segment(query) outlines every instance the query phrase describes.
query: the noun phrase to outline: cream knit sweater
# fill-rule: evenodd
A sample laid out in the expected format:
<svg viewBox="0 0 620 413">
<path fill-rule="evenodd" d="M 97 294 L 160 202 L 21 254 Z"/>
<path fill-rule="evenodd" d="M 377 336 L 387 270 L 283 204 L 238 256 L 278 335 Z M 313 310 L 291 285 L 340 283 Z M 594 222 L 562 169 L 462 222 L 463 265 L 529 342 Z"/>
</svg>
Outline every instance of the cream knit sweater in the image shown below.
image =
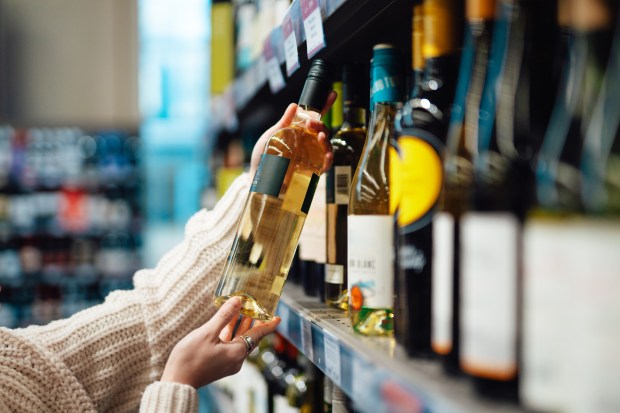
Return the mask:
<svg viewBox="0 0 620 413">
<path fill-rule="evenodd" d="M 213 301 L 214 290 L 231 245 L 239 216 L 249 189 L 250 178 L 245 174 L 238 178 L 213 210 L 199 212 L 187 223 L 184 241 L 165 255 L 154 269 L 138 271 L 134 277 L 134 290 L 112 292 L 102 304 L 80 312 L 68 319 L 53 322 L 48 325 L 15 330 L 0 329 L 0 412 L 136 412 L 140 407 L 140 412 L 192 412 L 197 410 L 197 393 L 188 385 L 158 382 L 168 357 L 175 344 L 188 333 L 206 322 L 216 311 Z"/>
</svg>

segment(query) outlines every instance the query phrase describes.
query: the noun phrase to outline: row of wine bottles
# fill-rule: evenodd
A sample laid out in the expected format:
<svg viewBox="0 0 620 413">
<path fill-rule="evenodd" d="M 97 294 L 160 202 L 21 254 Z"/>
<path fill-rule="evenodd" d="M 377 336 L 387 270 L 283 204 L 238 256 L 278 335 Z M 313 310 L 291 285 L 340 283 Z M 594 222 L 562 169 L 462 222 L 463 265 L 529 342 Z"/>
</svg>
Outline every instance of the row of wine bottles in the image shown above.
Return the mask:
<svg viewBox="0 0 620 413">
<path fill-rule="evenodd" d="M 542 2 L 526 0 L 424 0 L 413 7 L 411 91 L 403 106 L 400 52 L 387 43 L 375 46 L 370 67 L 370 115 L 366 131 L 349 138 L 343 133 L 352 127 L 364 128 L 366 103 L 354 102 L 352 72 L 360 72 L 363 64 L 345 72 L 343 89 L 346 123 L 333 135 L 334 164 L 324 180 L 327 192 L 324 212 L 312 217 L 323 196 L 313 197 L 323 171 L 324 148 L 316 141 L 317 132 L 305 128 L 308 119 L 319 119 L 331 83 L 329 64 L 320 59 L 313 60 L 292 125 L 274 133 L 267 146 L 253 182 L 227 264 L 215 293 L 219 305 L 233 295 L 243 297 L 245 314 L 262 319 L 272 318 L 306 220 L 309 233 L 320 234 L 311 224 L 324 223 L 328 237 L 312 255 L 318 262 L 325 253 L 328 300 L 341 307 L 345 301 L 336 296 L 347 290 L 346 306 L 355 331 L 369 335 L 394 335 L 412 357 L 440 357 L 448 372 L 470 375 L 481 392 L 521 401 L 529 408 L 542 411 L 617 411 L 620 405 L 613 383 L 618 383 L 620 311 L 617 298 L 620 235 L 618 174 L 620 103 L 617 93 L 620 71 L 620 35 L 617 3 L 610 0 L 559 0 Z M 300 257 L 308 253 L 302 243 Z M 368 77 L 362 76 L 365 91 Z"/>
<path fill-rule="evenodd" d="M 0 129 L 0 283 L 0 325 L 12 327 L 46 323 L 61 317 L 67 317 L 80 310 L 100 302 L 111 289 L 130 287 L 132 274 L 140 267 L 141 223 L 139 156 L 139 138 L 121 131 L 103 131 L 89 133 L 77 128 L 16 128 L 3 125 Z"/>
<path fill-rule="evenodd" d="M 62 185 L 76 186 L 92 191 L 114 187 L 132 188 L 136 186 L 139 175 L 136 168 L 140 154 L 140 139 L 121 131 L 102 131 L 90 134 L 78 128 L 63 127 L 51 128 L 15 128 L 8 125 L 0 125 L 0 186 L 3 192 L 20 193 L 25 191 L 58 189 Z"/>
<path fill-rule="evenodd" d="M 224 396 L 216 397 L 220 410 L 239 412 L 272 413 L 354 413 L 351 400 L 307 358 L 301 353 L 285 338 L 276 332 L 262 340 L 258 348 L 253 351 L 239 373 L 218 382 L 216 386 Z"/>
<path fill-rule="evenodd" d="M 439 357 L 449 374 L 469 374 L 480 392 L 519 401 L 536 411 L 617 411 L 620 401 L 612 383 L 618 383 L 620 358 L 613 349 L 620 345 L 619 269 L 620 223 L 620 31 L 617 2 L 605 0 L 558 0 L 541 2 L 526 0 L 426 0 L 415 4 L 413 12 L 411 89 L 403 104 L 400 52 L 385 44 L 375 46 L 370 71 L 370 117 L 366 116 L 368 81 L 359 62 L 343 66 L 342 83 L 344 108 L 336 103 L 331 114 L 333 165 L 325 177 L 326 199 L 316 194 L 302 233 L 299 254 L 301 261 L 290 273 L 312 293 L 318 289 L 327 303 L 348 310 L 355 331 L 366 335 L 394 335 L 412 357 Z M 324 291 L 317 282 L 317 274 L 324 279 Z"/>
</svg>

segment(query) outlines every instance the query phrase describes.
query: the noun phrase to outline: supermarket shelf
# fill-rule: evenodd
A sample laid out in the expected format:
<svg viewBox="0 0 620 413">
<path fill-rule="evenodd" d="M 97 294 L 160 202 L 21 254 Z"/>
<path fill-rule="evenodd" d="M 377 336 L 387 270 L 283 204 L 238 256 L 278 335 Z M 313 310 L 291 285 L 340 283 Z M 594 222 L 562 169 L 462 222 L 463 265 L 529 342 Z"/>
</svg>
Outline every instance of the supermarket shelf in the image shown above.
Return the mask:
<svg viewBox="0 0 620 413">
<path fill-rule="evenodd" d="M 410 29 L 412 10 L 412 0 L 347 0 L 329 16 L 323 22 L 326 47 L 317 53 L 316 57 L 324 58 L 338 67 L 345 62 L 357 61 L 362 63 L 369 62 L 372 54 L 372 48 L 376 43 L 391 42 L 406 54 L 410 48 L 411 35 Z M 254 132 L 264 130 L 277 121 L 288 104 L 298 100 L 310 64 L 307 55 L 305 39 L 298 47 L 298 51 L 300 67 L 290 77 L 286 76 L 285 66 L 282 60 L 281 69 L 285 77 L 286 86 L 276 94 L 272 94 L 266 81 L 266 75 L 262 73 L 260 65 L 256 63 L 249 69 L 237 77 L 234 82 L 239 90 L 245 92 L 243 97 L 231 98 L 238 121 L 239 130 Z M 227 116 L 231 115 L 228 111 L 224 111 Z M 403 62 L 403 70 L 407 65 Z"/>
<path fill-rule="evenodd" d="M 421 360 L 409 358 L 393 338 L 378 338 L 360 336 L 352 331 L 349 320 L 343 312 L 327 307 L 316 298 L 306 296 L 298 285 L 287 284 L 276 313 L 283 319 L 278 330 L 354 400 L 357 408 L 364 412 L 440 412 L 444 413 L 487 412 L 515 413 L 525 411 L 516 406 L 483 399 L 476 395 L 467 379 L 448 376 L 436 360 Z"/>
</svg>

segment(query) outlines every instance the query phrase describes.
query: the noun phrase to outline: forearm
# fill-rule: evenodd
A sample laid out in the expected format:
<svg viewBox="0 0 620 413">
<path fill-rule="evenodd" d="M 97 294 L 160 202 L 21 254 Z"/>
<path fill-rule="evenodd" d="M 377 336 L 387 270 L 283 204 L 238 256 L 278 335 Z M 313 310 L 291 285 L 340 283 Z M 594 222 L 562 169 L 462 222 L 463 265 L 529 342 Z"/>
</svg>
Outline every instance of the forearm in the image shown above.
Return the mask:
<svg viewBox="0 0 620 413">
<path fill-rule="evenodd" d="M 237 180 L 212 212 L 198 212 L 187 225 L 184 241 L 163 257 L 154 269 L 140 271 L 134 276 L 134 290 L 113 292 L 106 299 L 105 303 L 81 312 L 68 319 L 55 322 L 43 327 L 33 327 L 21 330 L 20 334 L 47 347 L 65 363 L 92 398 L 99 411 L 113 410 L 120 411 L 135 410 L 145 387 L 159 378 L 171 349 L 186 334 L 202 324 L 214 314 L 213 294 L 233 239 L 237 224 L 249 188 L 250 178 L 246 174 Z"/>
</svg>

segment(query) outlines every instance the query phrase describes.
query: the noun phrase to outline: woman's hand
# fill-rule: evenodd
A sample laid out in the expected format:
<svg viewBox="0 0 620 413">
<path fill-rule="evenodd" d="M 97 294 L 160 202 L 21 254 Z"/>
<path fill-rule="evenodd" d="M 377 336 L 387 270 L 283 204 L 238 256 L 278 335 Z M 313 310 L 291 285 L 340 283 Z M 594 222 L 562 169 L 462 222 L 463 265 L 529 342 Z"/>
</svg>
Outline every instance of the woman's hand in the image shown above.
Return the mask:
<svg viewBox="0 0 620 413">
<path fill-rule="evenodd" d="M 249 353 L 246 343 L 241 335 L 249 336 L 256 346 L 261 339 L 275 330 L 281 319 L 277 317 L 268 322 L 255 321 L 252 328 L 252 319 L 244 316 L 237 329 L 237 335 L 233 339 L 232 335 L 241 307 L 241 299 L 236 296 L 227 301 L 207 323 L 185 336 L 173 349 L 166 365 L 160 381 L 186 384 L 198 388 L 224 377 L 237 373 Z"/>
<path fill-rule="evenodd" d="M 288 126 L 292 123 L 297 109 L 297 104 L 292 103 L 288 106 L 280 120 L 274 125 L 262 134 L 255 145 L 252 153 L 250 171 L 250 176 L 253 177 L 257 169 L 266 144 L 273 134 L 278 130 Z M 323 172 L 327 170 L 331 165 L 333 158 L 333 153 L 331 145 L 328 139 L 329 132 L 321 121 L 315 120 L 308 120 L 305 127 L 317 134 L 317 139 L 324 145 L 326 152 L 323 168 Z M 326 100 L 326 102 L 321 114 L 324 115 L 333 104 L 336 99 L 337 95 L 336 91 L 331 91 Z"/>
</svg>

